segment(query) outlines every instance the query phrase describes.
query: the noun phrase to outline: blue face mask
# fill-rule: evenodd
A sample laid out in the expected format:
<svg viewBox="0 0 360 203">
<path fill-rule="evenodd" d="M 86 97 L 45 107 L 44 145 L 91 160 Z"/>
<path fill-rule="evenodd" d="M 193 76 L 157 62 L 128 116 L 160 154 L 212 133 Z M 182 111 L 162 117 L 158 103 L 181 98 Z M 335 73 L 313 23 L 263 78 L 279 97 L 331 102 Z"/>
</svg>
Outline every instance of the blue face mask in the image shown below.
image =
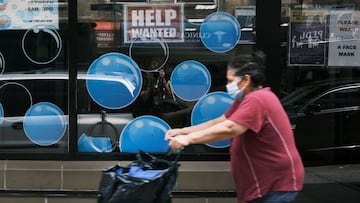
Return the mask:
<svg viewBox="0 0 360 203">
<path fill-rule="evenodd" d="M 233 81 L 235 82 L 231 82 L 231 83 L 226 85 L 226 88 L 229 95 L 234 99 L 238 101 L 241 101 L 243 99 L 244 93 L 244 88 L 240 89 L 239 90 L 237 83 L 238 85 L 239 81 Z"/>
</svg>

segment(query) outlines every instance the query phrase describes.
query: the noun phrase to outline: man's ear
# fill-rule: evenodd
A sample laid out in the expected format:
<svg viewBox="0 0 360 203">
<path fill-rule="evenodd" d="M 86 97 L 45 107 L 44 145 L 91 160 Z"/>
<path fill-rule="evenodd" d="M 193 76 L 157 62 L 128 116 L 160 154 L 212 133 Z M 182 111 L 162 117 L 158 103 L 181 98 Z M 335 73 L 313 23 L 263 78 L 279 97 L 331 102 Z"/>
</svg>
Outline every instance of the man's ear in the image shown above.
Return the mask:
<svg viewBox="0 0 360 203">
<path fill-rule="evenodd" d="M 248 84 L 250 84 L 251 80 L 251 75 L 247 74 L 246 74 L 242 77 L 244 77 L 243 80 Z"/>
</svg>

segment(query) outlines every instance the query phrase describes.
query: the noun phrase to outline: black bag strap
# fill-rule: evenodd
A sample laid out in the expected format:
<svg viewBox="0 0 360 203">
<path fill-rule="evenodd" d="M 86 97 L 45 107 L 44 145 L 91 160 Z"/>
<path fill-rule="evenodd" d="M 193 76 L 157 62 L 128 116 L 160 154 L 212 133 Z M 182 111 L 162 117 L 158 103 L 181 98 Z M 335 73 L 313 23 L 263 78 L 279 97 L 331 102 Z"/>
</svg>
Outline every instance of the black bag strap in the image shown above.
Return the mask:
<svg viewBox="0 0 360 203">
<path fill-rule="evenodd" d="M 140 149 L 136 155 L 137 159 L 134 164 L 139 165 L 140 165 L 140 167 L 148 169 L 164 169 L 177 165 L 180 155 L 180 153 L 177 153 L 177 156 L 175 157 L 175 161 L 171 161 L 167 159 L 159 157 L 157 157 L 141 150 Z"/>
</svg>

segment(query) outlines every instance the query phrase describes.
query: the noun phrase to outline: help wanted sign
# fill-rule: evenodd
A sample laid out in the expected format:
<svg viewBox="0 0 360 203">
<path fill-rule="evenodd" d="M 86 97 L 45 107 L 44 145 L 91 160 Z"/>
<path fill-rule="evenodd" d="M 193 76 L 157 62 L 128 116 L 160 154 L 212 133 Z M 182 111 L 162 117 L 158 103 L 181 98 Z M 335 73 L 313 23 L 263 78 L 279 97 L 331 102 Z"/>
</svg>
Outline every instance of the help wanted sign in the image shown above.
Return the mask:
<svg viewBox="0 0 360 203">
<path fill-rule="evenodd" d="M 124 43 L 141 43 L 152 42 L 160 40 L 170 42 L 184 42 L 184 33 L 183 11 L 183 4 L 179 4 L 177 5 L 126 5 L 124 8 Z"/>
</svg>

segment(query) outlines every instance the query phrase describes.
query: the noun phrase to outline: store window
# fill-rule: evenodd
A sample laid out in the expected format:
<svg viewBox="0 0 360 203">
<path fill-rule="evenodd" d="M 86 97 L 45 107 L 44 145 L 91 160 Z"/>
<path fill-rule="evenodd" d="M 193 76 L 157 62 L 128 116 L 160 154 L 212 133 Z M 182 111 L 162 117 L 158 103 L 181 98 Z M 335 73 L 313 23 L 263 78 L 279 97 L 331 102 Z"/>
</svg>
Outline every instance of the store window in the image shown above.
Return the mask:
<svg viewBox="0 0 360 203">
<path fill-rule="evenodd" d="M 283 59 L 282 100 L 292 123 L 297 143 L 304 160 L 314 163 L 327 163 L 332 162 L 343 163 L 347 161 L 356 162 L 359 151 L 359 141 L 356 131 L 356 123 L 360 121 L 360 106 L 358 93 L 360 70 L 358 61 L 359 49 L 359 2 L 355 1 L 296 1 L 282 2 L 282 50 Z"/>
<path fill-rule="evenodd" d="M 86 51 L 93 50 L 97 57 L 85 61 L 84 66 L 78 73 L 79 92 L 77 109 L 81 110 L 78 116 L 78 149 L 80 153 L 133 153 L 140 149 L 151 152 L 168 152 L 168 144 L 163 138 L 167 129 L 195 124 L 217 116 L 224 112 L 232 100 L 225 91 L 225 75 L 228 59 L 237 54 L 250 54 L 255 44 L 255 1 L 189 0 L 173 1 L 154 0 L 150 1 L 98 1 L 94 2 L 80 1 L 78 5 L 85 9 L 79 11 L 78 21 L 92 25 L 92 35 L 96 36 L 96 40 L 92 47 L 82 46 Z M 196 154 L 218 153 L 227 154 L 230 140 L 222 142 L 188 147 L 183 153 Z M 218 101 L 211 106 L 209 99 Z"/>
<path fill-rule="evenodd" d="M 267 42 L 267 38 L 280 38 L 278 47 L 265 47 L 264 52 L 272 56 L 267 71 L 269 83 L 282 101 L 292 123 L 298 147 L 304 157 L 327 159 L 322 153 L 331 149 L 347 149 L 359 145 L 354 126 L 359 120 L 358 95 L 346 90 L 351 106 L 341 114 L 326 114 L 327 117 L 316 117 L 321 109 L 317 104 L 310 104 L 325 93 L 344 88 L 358 89 L 360 72 L 359 65 L 359 5 L 358 1 L 281 0 L 281 10 L 280 31 L 274 36 L 262 34 L 267 23 L 278 20 L 256 16 L 256 12 L 270 12 L 253 0 L 80 0 L 76 3 L 63 0 L 9 1 L 0 1 L 0 154 L 36 157 L 46 154 L 47 158 L 62 157 L 107 157 L 130 154 L 140 149 L 151 152 L 166 152 L 168 148 L 163 136 L 167 129 L 201 123 L 224 112 L 232 101 L 225 91 L 225 77 L 227 61 L 234 56 L 251 54 Z M 190 146 L 182 152 L 186 155 L 200 155 L 212 160 L 217 155 L 228 155 L 229 140 L 221 142 Z"/>
<path fill-rule="evenodd" d="M 65 46 L 67 42 L 65 26 L 68 22 L 67 13 L 67 1 L 49 0 L 25 1 L 20 0 L 5 0 L 0 2 L 0 36 L 1 40 L 0 57 L 0 154 L 46 154 L 50 153 L 61 154 L 68 152 L 68 68 L 65 64 Z"/>
</svg>

